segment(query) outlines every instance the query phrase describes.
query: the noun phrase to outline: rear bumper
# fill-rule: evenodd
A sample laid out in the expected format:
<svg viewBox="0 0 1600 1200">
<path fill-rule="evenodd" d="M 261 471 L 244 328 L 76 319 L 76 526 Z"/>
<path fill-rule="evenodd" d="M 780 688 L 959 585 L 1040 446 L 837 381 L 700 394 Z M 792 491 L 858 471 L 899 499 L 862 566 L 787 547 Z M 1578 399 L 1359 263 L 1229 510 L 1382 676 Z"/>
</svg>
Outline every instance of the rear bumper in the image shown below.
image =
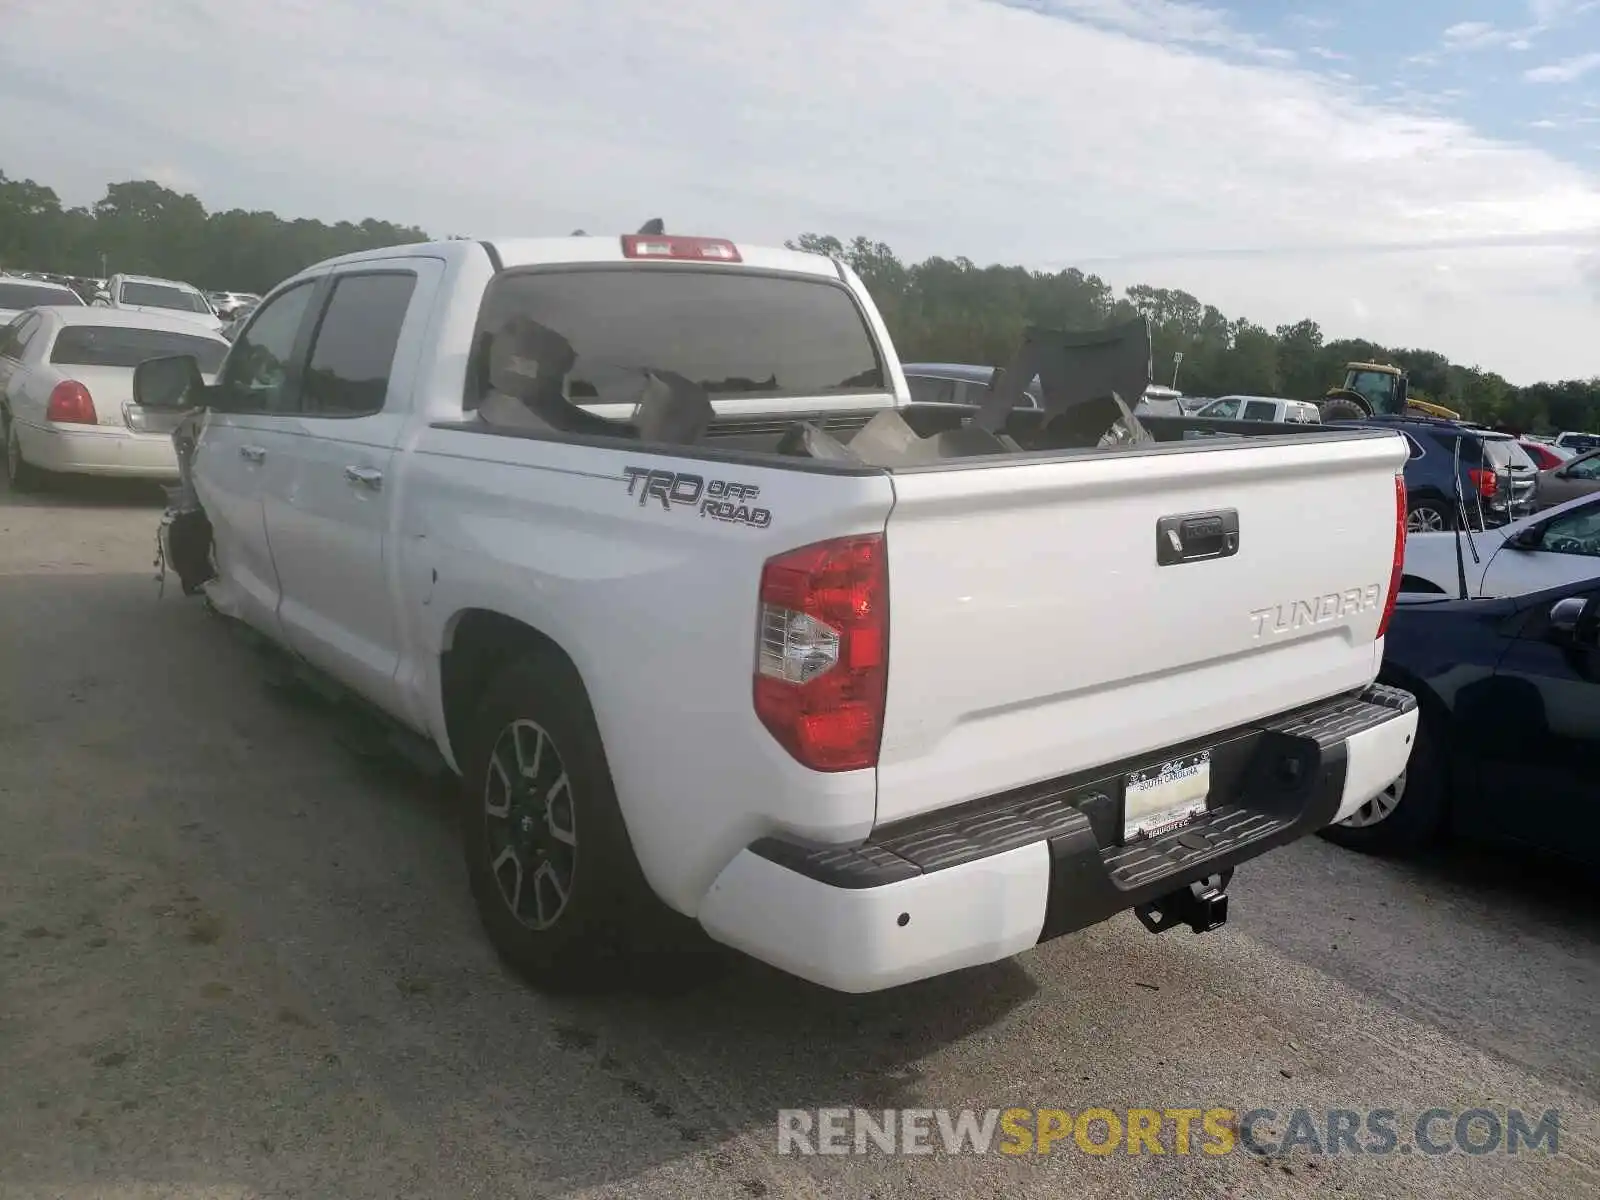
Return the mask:
<svg viewBox="0 0 1600 1200">
<path fill-rule="evenodd" d="M 741 851 L 718 878 L 701 907 L 699 920 L 713 938 L 803 978 L 843 992 L 869 992 L 1009 957 L 1041 941 L 1098 923 L 1346 818 L 1404 771 L 1417 723 L 1416 700 L 1399 689 L 1375 686 L 1268 721 L 1080 777 L 1052 781 L 880 829 L 861 846 L 817 848 L 766 838 Z M 1209 811 L 1182 828 L 1127 846 L 1120 845 L 1122 777 L 1133 770 L 1204 748 L 1212 751 L 1213 782 Z"/>
<path fill-rule="evenodd" d="M 23 455 L 27 462 L 45 471 L 60 473 L 176 480 L 179 474 L 175 448 L 170 435 L 138 433 L 122 427 L 42 425 L 19 422 L 17 432 Z"/>
</svg>

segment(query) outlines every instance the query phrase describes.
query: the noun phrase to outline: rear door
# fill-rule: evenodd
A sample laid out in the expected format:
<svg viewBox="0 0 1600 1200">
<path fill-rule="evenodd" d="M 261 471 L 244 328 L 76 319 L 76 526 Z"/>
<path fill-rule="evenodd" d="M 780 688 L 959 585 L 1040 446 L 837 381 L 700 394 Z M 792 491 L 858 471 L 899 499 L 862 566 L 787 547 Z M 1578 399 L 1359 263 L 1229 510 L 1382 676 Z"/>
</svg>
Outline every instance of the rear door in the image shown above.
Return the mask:
<svg viewBox="0 0 1600 1200">
<path fill-rule="evenodd" d="M 332 274 L 309 339 L 300 409 L 274 447 L 263 494 L 266 528 L 281 590 L 280 619 L 286 641 L 305 658 L 380 705 L 386 702 L 399 659 L 398 634 L 385 554 L 391 459 L 410 412 L 413 377 L 443 266 L 439 259 L 420 257 L 363 263 Z"/>
<path fill-rule="evenodd" d="M 219 578 L 211 591 L 218 607 L 277 637 L 278 581 L 266 532 L 261 492 L 270 454 L 300 400 L 302 355 L 318 284 L 315 278 L 302 280 L 276 295 L 263 306 L 229 352 L 191 464 L 196 491 L 212 526 Z"/>
<path fill-rule="evenodd" d="M 891 601 L 888 693 L 879 769 L 878 821 L 883 822 L 1156 751 L 1363 686 L 1375 676 L 1382 647 L 1374 642 L 1393 565 L 1397 475 L 1407 454 L 1401 438 L 1353 431 L 1349 436 L 1222 440 L 1053 461 L 896 472 L 896 503 L 887 526 Z M 1163 521 L 1212 514 L 1237 525 L 1234 553 L 1164 565 Z"/>
</svg>

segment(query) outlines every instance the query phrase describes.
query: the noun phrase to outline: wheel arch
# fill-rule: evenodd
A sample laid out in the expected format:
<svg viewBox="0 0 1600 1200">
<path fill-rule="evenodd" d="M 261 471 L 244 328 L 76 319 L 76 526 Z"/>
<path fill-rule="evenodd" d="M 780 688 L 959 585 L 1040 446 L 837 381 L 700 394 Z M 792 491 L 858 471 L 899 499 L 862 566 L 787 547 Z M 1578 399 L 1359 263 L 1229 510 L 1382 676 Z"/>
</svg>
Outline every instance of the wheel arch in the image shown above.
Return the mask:
<svg viewBox="0 0 1600 1200">
<path fill-rule="evenodd" d="M 1408 691 L 1418 700 L 1419 723 L 1427 723 L 1436 741 L 1436 757 L 1444 776 L 1442 782 L 1442 801 L 1445 821 L 1449 820 L 1453 809 L 1455 786 L 1458 774 L 1450 737 L 1451 711 L 1433 688 L 1413 672 L 1402 666 L 1385 661 L 1379 675 L 1379 682 Z"/>
<path fill-rule="evenodd" d="M 498 667 L 521 656 L 542 659 L 570 672 L 583 692 L 583 700 L 593 708 L 581 670 L 571 654 L 550 635 L 522 620 L 492 609 L 473 607 L 457 611 L 444 626 L 439 666 L 440 696 L 449 750 L 458 765 L 463 761 L 466 730 L 475 705 Z"/>
</svg>

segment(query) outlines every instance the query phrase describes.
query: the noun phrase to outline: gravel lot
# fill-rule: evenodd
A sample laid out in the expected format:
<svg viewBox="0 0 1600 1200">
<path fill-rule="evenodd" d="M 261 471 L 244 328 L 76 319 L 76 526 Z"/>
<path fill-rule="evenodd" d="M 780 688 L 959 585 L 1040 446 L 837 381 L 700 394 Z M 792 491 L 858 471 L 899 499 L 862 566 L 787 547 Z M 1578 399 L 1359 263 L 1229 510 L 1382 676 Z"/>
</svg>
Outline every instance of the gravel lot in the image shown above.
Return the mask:
<svg viewBox="0 0 1600 1200">
<path fill-rule="evenodd" d="M 346 725 L 324 706 L 268 686 L 255 654 L 173 587 L 158 600 L 150 566 L 159 501 L 136 489 L 76 486 L 26 500 L 0 499 L 0 1197 L 731 1197 L 1577 1196 L 1600 1193 L 1600 908 L 1591 879 L 1488 853 L 1454 850 L 1422 864 L 1369 860 L 1312 839 L 1240 869 L 1225 931 L 1150 937 L 1128 916 L 1000 965 L 869 998 L 837 997 L 739 960 L 691 992 L 576 1001 L 544 999 L 505 974 L 478 933 L 442 787 L 349 749 Z M 1044 1157 L 778 1157 L 776 1110 L 853 1103 L 881 1106 L 1213 1107 L 1561 1110 L 1560 1153 L 1467 1155 L 1089 1156 L 1069 1148 Z"/>
</svg>

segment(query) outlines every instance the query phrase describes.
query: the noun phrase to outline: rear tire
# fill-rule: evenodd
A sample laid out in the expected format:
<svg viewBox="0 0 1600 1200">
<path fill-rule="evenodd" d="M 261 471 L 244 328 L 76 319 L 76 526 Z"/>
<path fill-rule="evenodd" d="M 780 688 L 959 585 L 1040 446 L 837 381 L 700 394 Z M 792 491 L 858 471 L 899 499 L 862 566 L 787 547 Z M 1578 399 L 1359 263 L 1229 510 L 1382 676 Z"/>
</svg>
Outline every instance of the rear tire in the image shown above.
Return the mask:
<svg viewBox="0 0 1600 1200">
<path fill-rule="evenodd" d="M 8 416 L 4 422 L 6 477 L 9 488 L 15 493 L 25 493 L 37 491 L 44 485 L 43 473 L 39 469 L 28 463 L 23 455 L 20 439 L 13 422 Z"/>
<path fill-rule="evenodd" d="M 1429 500 L 1411 502 L 1407 511 L 1407 533 L 1440 532 L 1451 531 L 1455 525 L 1454 515 L 1448 506 L 1440 502 Z"/>
<path fill-rule="evenodd" d="M 542 653 L 511 662 L 492 679 L 466 732 L 460 830 L 471 886 L 483 926 L 503 961 L 536 986 L 553 991 L 587 991 L 621 983 L 642 927 L 665 909 L 644 880 L 626 830 L 595 721 L 576 670 L 558 656 Z"/>
<path fill-rule="evenodd" d="M 1438 749 L 1438 734 L 1433 721 L 1424 714 L 1420 717 L 1407 768 L 1400 778 L 1343 822 L 1326 827 L 1320 834 L 1331 842 L 1358 851 L 1380 854 L 1406 854 L 1422 850 L 1437 840 L 1443 831 L 1446 812 L 1447 781 L 1444 761 Z"/>
</svg>

